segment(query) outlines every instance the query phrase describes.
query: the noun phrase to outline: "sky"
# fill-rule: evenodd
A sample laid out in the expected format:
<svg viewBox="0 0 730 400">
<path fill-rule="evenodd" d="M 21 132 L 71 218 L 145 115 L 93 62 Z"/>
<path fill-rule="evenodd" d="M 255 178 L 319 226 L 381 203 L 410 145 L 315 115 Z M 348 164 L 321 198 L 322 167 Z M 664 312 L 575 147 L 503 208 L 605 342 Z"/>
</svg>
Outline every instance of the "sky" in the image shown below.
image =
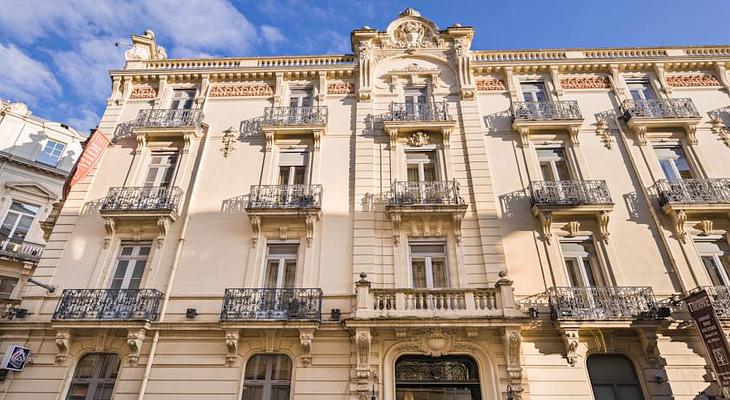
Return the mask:
<svg viewBox="0 0 730 400">
<path fill-rule="evenodd" d="M 107 70 L 123 67 L 128 36 L 151 28 L 170 58 L 350 53 L 349 32 L 365 25 L 382 30 L 406 7 L 414 7 L 442 29 L 455 23 L 474 26 L 477 32 L 471 48 L 480 50 L 558 48 L 730 44 L 730 0 L 520 0 L 442 0 L 438 1 L 360 0 L 0 0 L 0 89 L 0 99 L 26 102 L 36 116 L 69 124 L 84 135 L 97 125 L 112 87 Z"/>
</svg>

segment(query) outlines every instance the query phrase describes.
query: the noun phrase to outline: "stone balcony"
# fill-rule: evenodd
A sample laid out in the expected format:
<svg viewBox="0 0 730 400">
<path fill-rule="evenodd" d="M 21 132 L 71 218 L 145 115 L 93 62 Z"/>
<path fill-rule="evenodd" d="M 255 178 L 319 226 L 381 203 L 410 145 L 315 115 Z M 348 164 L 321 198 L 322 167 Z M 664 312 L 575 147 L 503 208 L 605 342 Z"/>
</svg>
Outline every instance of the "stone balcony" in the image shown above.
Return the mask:
<svg viewBox="0 0 730 400">
<path fill-rule="evenodd" d="M 311 245 L 314 235 L 314 227 L 321 214 L 321 206 L 322 186 L 318 184 L 298 185 L 253 185 L 250 190 L 245 210 L 248 215 L 252 230 L 251 242 L 256 244 L 265 220 L 272 220 L 278 223 L 299 223 L 303 220 L 306 236 L 307 245 Z"/>
<path fill-rule="evenodd" d="M 701 117 L 694 104 L 690 98 L 677 98 L 675 99 L 630 99 L 623 102 L 621 108 L 624 120 L 635 133 L 640 144 L 646 144 L 647 130 L 657 128 L 670 128 L 674 127 L 684 129 L 690 142 L 696 143 L 695 133 L 697 124 L 701 121 Z"/>
<path fill-rule="evenodd" d="M 144 109 L 139 111 L 137 117 L 131 124 L 132 131 L 136 136 L 138 145 L 138 149 L 145 146 L 148 141 L 164 139 L 182 139 L 185 143 L 185 148 L 188 148 L 193 137 L 198 138 L 202 137 L 202 132 L 204 113 L 199 109 Z"/>
<path fill-rule="evenodd" d="M 708 179 L 684 179 L 675 181 L 659 180 L 655 185 L 658 200 L 663 212 L 672 218 L 674 224 L 675 232 L 682 241 L 687 237 L 684 226 L 690 215 L 703 215 L 715 213 L 725 214 L 730 212 L 730 178 L 710 178 Z M 712 230 L 711 225 L 705 225 L 707 233 Z"/>
<path fill-rule="evenodd" d="M 530 141 L 530 135 L 537 131 L 568 131 L 571 141 L 578 143 L 578 131 L 583 122 L 583 117 L 577 102 L 571 100 L 569 101 L 519 101 L 513 102 L 510 110 L 512 117 L 512 127 L 515 132 L 519 134 L 522 145 L 528 145 Z"/>
<path fill-rule="evenodd" d="M 261 122 L 261 129 L 266 139 L 266 144 L 267 150 L 272 150 L 275 139 L 292 135 L 312 135 L 314 149 L 319 150 L 321 137 L 326 134 L 328 119 L 328 106 L 289 107 L 291 106 L 278 106 L 276 107 L 266 107 Z"/>
<path fill-rule="evenodd" d="M 384 130 L 389 137 L 393 149 L 399 134 L 414 132 L 429 132 L 440 133 L 445 146 L 449 146 L 450 135 L 455 125 L 455 120 L 448 110 L 448 104 L 445 100 L 441 102 L 413 103 L 393 102 L 390 104 L 388 112 L 381 116 Z"/>
<path fill-rule="evenodd" d="M 547 290 L 552 319 L 559 321 L 563 320 L 582 321 L 619 321 L 648 320 L 660 318 L 659 310 L 651 287 L 554 287 Z"/>
<path fill-rule="evenodd" d="M 53 315 L 53 321 L 153 321 L 157 320 L 159 307 L 162 299 L 162 293 L 156 289 L 65 289 L 62 293 L 61 298 Z"/>
<path fill-rule="evenodd" d="M 220 317 L 221 321 L 264 320 L 275 320 L 282 321 L 293 320 L 320 321 L 322 305 L 322 290 L 318 288 L 230 288 L 225 291 L 224 300 Z"/>
<path fill-rule="evenodd" d="M 1 240 L 0 241 L 0 258 L 16 261 L 32 263 L 37 263 L 40 259 L 45 247 L 44 245 L 27 241 L 17 242 L 6 238 Z"/>
</svg>

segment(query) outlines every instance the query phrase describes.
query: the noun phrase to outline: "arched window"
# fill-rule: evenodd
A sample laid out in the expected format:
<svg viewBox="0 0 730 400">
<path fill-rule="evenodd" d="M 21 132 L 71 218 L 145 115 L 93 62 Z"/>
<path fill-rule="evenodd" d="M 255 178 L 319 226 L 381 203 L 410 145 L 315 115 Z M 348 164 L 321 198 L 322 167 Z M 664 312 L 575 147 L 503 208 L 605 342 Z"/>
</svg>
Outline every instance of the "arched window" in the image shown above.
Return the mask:
<svg viewBox="0 0 730 400">
<path fill-rule="evenodd" d="M 92 353 L 84 356 L 79 362 L 76 368 L 66 400 L 111 400 L 120 364 L 120 359 L 116 354 L 110 353 Z"/>
<path fill-rule="evenodd" d="M 479 382 L 479 374 L 477 364 L 472 358 L 465 356 L 451 356 L 435 357 L 410 355 L 399 358 L 396 362 L 395 370 L 396 380 L 396 400 L 482 400 Z"/>
<path fill-rule="evenodd" d="M 629 359 L 621 355 L 609 355 L 601 354 L 599 355 L 591 355 L 587 361 L 587 365 L 595 400 L 644 400 L 641 387 L 633 365 Z"/>
<path fill-rule="evenodd" d="M 284 355 L 255 355 L 248 362 L 246 368 L 242 400 L 289 400 L 290 396 L 290 392 L 292 369 L 292 364 L 290 358 Z"/>
</svg>

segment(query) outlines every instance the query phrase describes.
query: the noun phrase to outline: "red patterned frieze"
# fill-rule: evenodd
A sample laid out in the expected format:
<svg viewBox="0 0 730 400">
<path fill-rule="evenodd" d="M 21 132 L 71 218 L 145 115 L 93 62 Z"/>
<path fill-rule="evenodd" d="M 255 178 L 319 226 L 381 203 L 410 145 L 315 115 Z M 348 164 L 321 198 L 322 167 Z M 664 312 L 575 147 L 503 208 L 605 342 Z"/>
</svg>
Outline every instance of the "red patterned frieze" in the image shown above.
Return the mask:
<svg viewBox="0 0 730 400">
<path fill-rule="evenodd" d="M 350 94 L 354 94 L 355 91 L 354 84 L 350 82 L 340 81 L 336 81 L 334 82 L 329 82 L 327 86 L 327 94 L 336 95 Z"/>
<path fill-rule="evenodd" d="M 134 86 L 130 95 L 130 99 L 152 99 L 156 98 L 157 94 L 157 90 L 150 86 Z"/>
<path fill-rule="evenodd" d="M 480 79 L 476 81 L 476 87 L 478 91 L 502 91 L 507 90 L 503 80 L 498 79 L 490 78 L 488 79 Z"/>
<path fill-rule="evenodd" d="M 211 88 L 210 97 L 237 97 L 260 96 L 268 96 L 273 95 L 273 88 L 270 84 L 264 83 L 245 83 L 241 84 L 223 84 L 215 85 Z"/>
<path fill-rule="evenodd" d="M 697 87 L 722 86 L 715 76 L 710 74 L 683 74 L 681 75 L 667 75 L 666 80 L 668 85 L 674 87 Z"/>
<path fill-rule="evenodd" d="M 610 89 L 611 85 L 610 81 L 608 77 L 588 76 L 582 77 L 564 77 L 560 79 L 562 89 Z"/>
</svg>

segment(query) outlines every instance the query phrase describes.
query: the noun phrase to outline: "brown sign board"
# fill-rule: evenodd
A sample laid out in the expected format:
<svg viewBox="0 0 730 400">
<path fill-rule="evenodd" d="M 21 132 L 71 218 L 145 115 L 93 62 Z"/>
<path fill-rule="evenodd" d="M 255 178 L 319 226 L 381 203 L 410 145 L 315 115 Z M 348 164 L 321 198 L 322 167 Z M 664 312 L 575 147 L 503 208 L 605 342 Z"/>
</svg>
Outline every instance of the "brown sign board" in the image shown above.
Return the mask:
<svg viewBox="0 0 730 400">
<path fill-rule="evenodd" d="M 684 300 L 688 310 L 697 327 L 703 342 L 707 350 L 717 377 L 719 385 L 726 388 L 730 388 L 730 347 L 714 308 L 712 300 L 705 289 L 687 296 Z"/>
</svg>

